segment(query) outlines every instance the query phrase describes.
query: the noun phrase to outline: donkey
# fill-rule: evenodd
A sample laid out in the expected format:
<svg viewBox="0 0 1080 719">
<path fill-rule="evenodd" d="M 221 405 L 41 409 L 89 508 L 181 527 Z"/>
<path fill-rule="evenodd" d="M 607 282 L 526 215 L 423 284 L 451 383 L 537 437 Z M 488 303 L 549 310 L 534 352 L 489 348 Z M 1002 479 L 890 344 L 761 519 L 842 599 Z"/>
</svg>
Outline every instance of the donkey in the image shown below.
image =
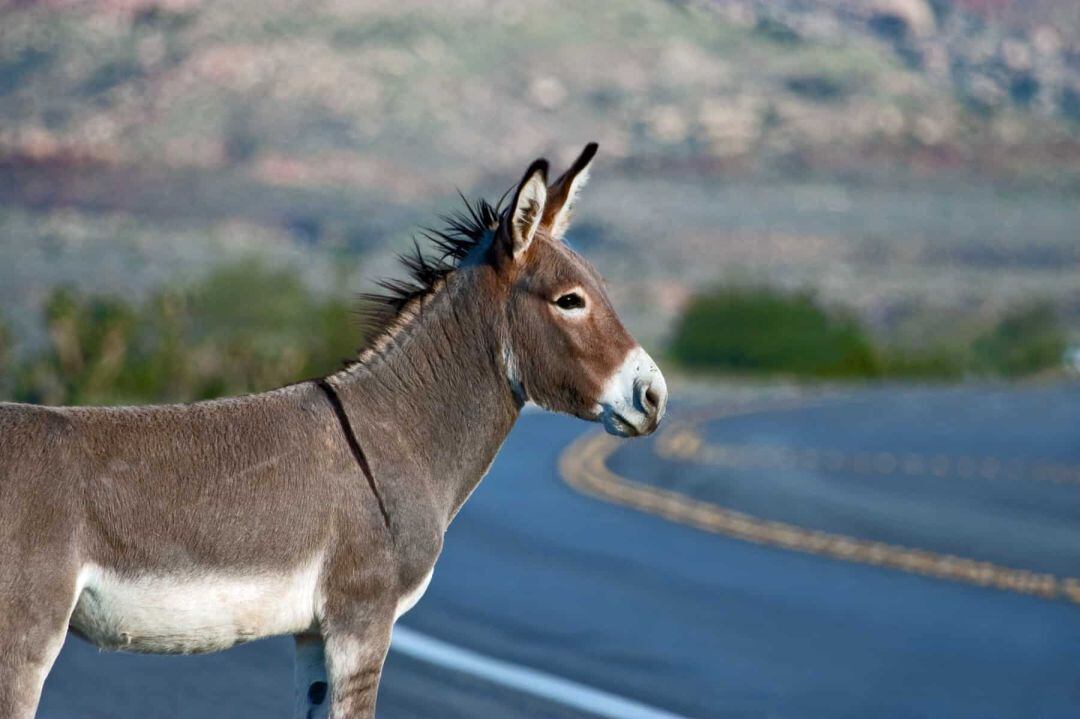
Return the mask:
<svg viewBox="0 0 1080 719">
<path fill-rule="evenodd" d="M 526 402 L 600 423 L 615 436 L 653 433 L 664 415 L 668 389 L 657 366 L 620 323 L 596 270 L 561 240 L 597 147 L 593 142 L 550 187 L 543 158 L 530 165 L 505 209 L 481 201 L 450 217 L 447 230 L 427 233 L 442 255 L 404 257 L 412 279 L 382 283 L 387 292 L 373 297 L 375 329 L 355 360 L 327 377 L 255 395 L 172 406 L 101 408 L 56 408 L 0 403 L 0 719 L 33 717 L 44 681 L 70 629 L 102 649 L 181 654 L 220 650 L 256 638 L 290 633 L 296 639 L 296 717 L 373 718 L 379 681 L 395 621 L 418 602 L 431 578 L 448 525 L 483 477 Z"/>
</svg>

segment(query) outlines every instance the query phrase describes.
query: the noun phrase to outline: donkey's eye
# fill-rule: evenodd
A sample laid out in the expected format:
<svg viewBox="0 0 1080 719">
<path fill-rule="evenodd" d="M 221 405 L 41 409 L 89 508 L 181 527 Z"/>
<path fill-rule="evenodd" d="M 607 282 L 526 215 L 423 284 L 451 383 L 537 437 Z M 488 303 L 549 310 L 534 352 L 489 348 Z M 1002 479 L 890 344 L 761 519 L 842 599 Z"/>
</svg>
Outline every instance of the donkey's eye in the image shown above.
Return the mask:
<svg viewBox="0 0 1080 719">
<path fill-rule="evenodd" d="M 585 307 L 585 300 L 581 295 L 575 292 L 571 292 L 558 297 L 555 303 L 560 309 L 567 310 L 579 309 Z"/>
</svg>

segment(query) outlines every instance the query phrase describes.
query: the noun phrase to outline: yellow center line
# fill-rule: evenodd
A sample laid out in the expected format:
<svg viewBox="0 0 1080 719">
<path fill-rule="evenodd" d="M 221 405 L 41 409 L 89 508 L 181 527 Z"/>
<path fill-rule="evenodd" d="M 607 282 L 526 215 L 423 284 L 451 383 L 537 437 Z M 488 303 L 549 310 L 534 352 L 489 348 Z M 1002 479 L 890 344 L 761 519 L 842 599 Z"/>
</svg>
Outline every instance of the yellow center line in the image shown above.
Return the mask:
<svg viewBox="0 0 1080 719">
<path fill-rule="evenodd" d="M 859 538 L 842 534 L 809 529 L 795 524 L 765 519 L 620 476 L 607 467 L 607 461 L 619 446 L 619 440 L 602 433 L 589 433 L 572 443 L 562 454 L 559 461 L 560 473 L 568 485 L 587 495 L 659 516 L 674 522 L 748 542 L 850 562 L 888 568 L 934 578 L 1080 604 L 1080 578 L 1063 576 L 1004 566 L 985 561 Z M 727 412 L 727 416 L 766 410 L 759 407 Z M 701 415 L 696 421 L 704 421 L 709 415 Z M 783 406 L 766 408 L 775 411 Z"/>
</svg>

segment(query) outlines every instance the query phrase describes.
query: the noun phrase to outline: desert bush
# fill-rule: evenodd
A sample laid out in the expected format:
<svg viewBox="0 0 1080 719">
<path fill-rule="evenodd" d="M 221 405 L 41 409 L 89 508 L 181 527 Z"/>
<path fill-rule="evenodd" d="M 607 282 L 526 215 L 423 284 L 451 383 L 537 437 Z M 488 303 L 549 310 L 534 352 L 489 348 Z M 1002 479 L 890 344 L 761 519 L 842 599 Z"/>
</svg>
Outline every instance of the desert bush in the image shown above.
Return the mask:
<svg viewBox="0 0 1080 719">
<path fill-rule="evenodd" d="M 13 364 L 13 394 L 17 400 L 54 404 L 112 404 L 130 402 L 186 401 L 263 390 L 331 371 L 354 352 L 359 337 L 347 303 L 339 299 L 318 297 L 292 272 L 247 262 L 223 267 L 190 287 L 164 289 L 138 304 L 117 297 L 80 294 L 65 288 L 55 290 L 46 302 L 44 317 L 49 341 L 45 349 Z"/>
<path fill-rule="evenodd" d="M 710 291 L 692 299 L 678 323 L 670 350 L 673 359 L 687 369 L 818 378 L 889 378 L 925 381 L 952 381 L 970 377 L 1023 377 L 1059 367 L 1068 341 L 1052 307 L 1043 303 L 1025 304 L 1010 310 L 998 321 L 980 331 L 972 331 L 968 320 L 956 317 L 952 343 L 933 341 L 925 344 L 895 343 L 872 339 L 849 310 L 823 307 L 810 293 L 787 294 L 770 288 L 728 288 Z"/>
<path fill-rule="evenodd" d="M 1006 313 L 999 322 L 976 339 L 972 347 L 972 363 L 975 371 L 1009 377 L 1017 377 L 1034 374 L 1060 365 L 1067 343 L 1064 331 L 1053 308 L 1046 303 L 1032 303 L 1015 308 Z"/>
<path fill-rule="evenodd" d="M 933 381 L 948 381 L 962 379 L 968 372 L 968 360 L 966 347 L 940 346 L 931 346 L 926 348 L 892 347 L 880 351 L 882 377 L 906 380 Z"/>
<path fill-rule="evenodd" d="M 809 293 L 785 294 L 766 288 L 720 288 L 692 300 L 677 327 L 671 349 L 673 358 L 687 368 L 790 375 L 805 377 L 875 377 L 881 373 L 880 362 L 869 339 L 857 321 L 847 313 L 824 308 Z"/>
</svg>

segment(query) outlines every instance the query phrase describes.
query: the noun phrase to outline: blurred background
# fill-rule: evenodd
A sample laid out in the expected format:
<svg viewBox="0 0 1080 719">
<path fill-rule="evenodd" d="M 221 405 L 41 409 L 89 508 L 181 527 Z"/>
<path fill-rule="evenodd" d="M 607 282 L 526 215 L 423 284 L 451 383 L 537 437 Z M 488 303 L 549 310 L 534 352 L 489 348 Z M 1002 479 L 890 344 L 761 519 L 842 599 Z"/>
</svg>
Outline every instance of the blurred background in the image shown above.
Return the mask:
<svg viewBox="0 0 1080 719">
<path fill-rule="evenodd" d="M 454 528 L 430 594 L 404 623 L 439 639 L 684 716 L 1076 716 L 1080 702 L 1080 386 L 1080 5 L 1074 0 L 619 0 L 608 3 L 374 0 L 0 0 L 0 398 L 56 405 L 186 401 L 265 389 L 332 370 L 359 344 L 353 298 L 396 269 L 394 256 L 466 195 L 496 199 L 537 155 L 564 166 L 591 139 L 602 147 L 568 240 L 603 271 L 624 321 L 661 363 L 675 391 L 668 431 L 652 441 L 608 447 L 572 421 L 530 415 Z M 199 660 L 99 656 L 73 638 L 46 688 L 42 716 L 286 716 L 290 693 L 289 644 L 270 642 Z M 399 654 L 392 653 L 381 705 L 386 716 L 594 716 L 583 709 Z M 528 520 L 539 505 L 564 519 L 562 533 Z"/>
</svg>

